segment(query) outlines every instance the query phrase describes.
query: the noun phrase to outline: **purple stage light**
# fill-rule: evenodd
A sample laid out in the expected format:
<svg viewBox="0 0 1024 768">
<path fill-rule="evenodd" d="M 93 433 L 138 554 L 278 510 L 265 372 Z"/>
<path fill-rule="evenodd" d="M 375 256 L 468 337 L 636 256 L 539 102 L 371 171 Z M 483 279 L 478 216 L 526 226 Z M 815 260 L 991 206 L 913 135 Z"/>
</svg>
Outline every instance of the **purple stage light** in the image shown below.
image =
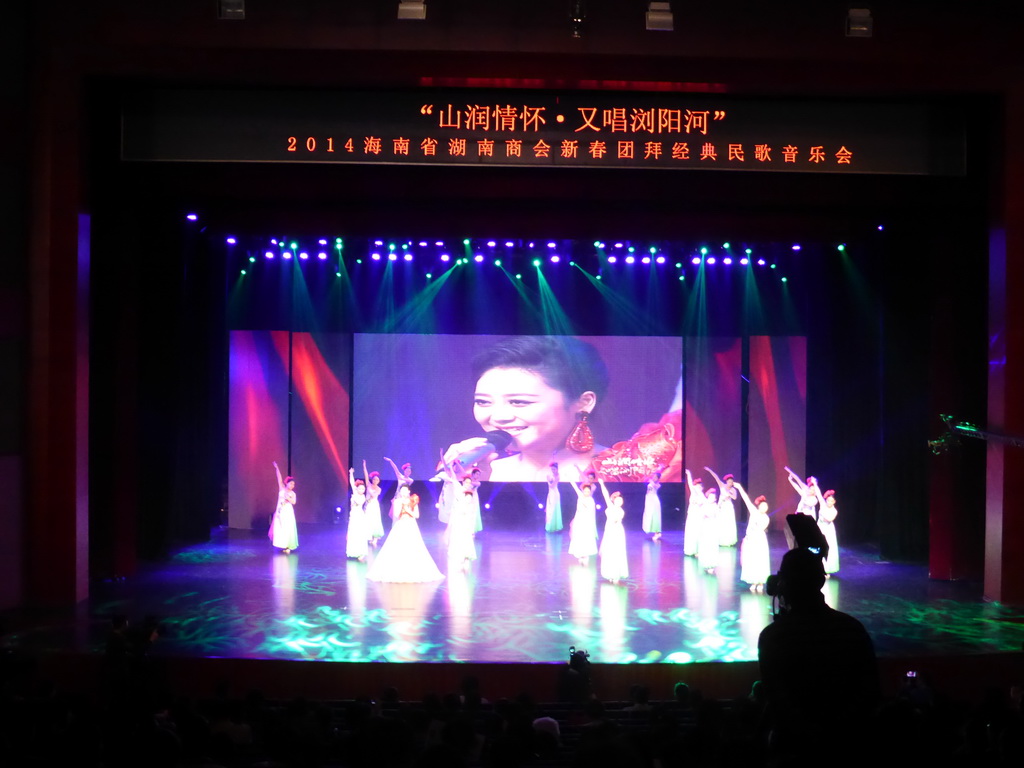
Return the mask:
<svg viewBox="0 0 1024 768">
<path fill-rule="evenodd" d="M 308 252 L 300 252 L 299 257 L 302 259 L 308 259 Z"/>
<path fill-rule="evenodd" d="M 269 250 L 265 252 L 265 258 L 269 259 L 273 259 L 274 258 L 274 254 L 273 252 Z"/>
<path fill-rule="evenodd" d="M 226 240 L 226 243 L 232 245 L 236 244 L 236 238 L 232 237 L 228 237 Z"/>
<path fill-rule="evenodd" d="M 726 265 L 730 265 L 733 263 L 731 257 L 726 257 L 724 258 L 723 259 L 723 263 Z"/>
<path fill-rule="evenodd" d="M 484 258 L 482 254 L 475 254 L 474 259 L 475 262 L 479 263 L 483 262 Z"/>
<path fill-rule="evenodd" d="M 404 254 L 404 260 L 408 262 L 412 261 L 413 259 L 413 255 L 409 253 L 405 253 L 407 254 Z"/>
<path fill-rule="evenodd" d="M 322 251 L 318 253 L 318 258 L 321 260 L 326 260 L 327 258 L 327 253 Z"/>
<path fill-rule="evenodd" d="M 666 262 L 666 258 L 663 256 L 658 256 L 656 259 L 656 263 L 660 264 L 664 264 Z"/>
<path fill-rule="evenodd" d="M 491 504 L 489 503 L 485 503 L 484 505 L 484 509 L 488 509 L 489 510 L 491 508 Z"/>
<path fill-rule="evenodd" d="M 488 241 L 487 242 L 487 246 L 492 248 L 496 246 L 496 241 L 490 240 Z"/>
<path fill-rule="evenodd" d="M 374 245 L 379 247 L 384 245 L 382 240 L 375 240 L 374 243 Z"/>
<path fill-rule="evenodd" d="M 648 256 L 644 256 L 641 260 L 643 264 L 650 264 L 652 259 Z"/>
<path fill-rule="evenodd" d="M 375 252 L 371 254 L 371 258 L 374 260 L 378 260 L 382 259 L 380 253 Z"/>
<path fill-rule="evenodd" d="M 697 265 L 698 265 L 702 262 L 701 261 L 700 257 L 696 256 L 694 256 L 691 260 L 692 264 Z"/>
<path fill-rule="evenodd" d="M 740 264 L 745 266 L 749 264 L 749 259 L 745 257 L 740 260 Z"/>
<path fill-rule="evenodd" d="M 550 257 L 550 261 L 554 263 L 556 263 L 560 262 L 560 256 L 557 254 L 555 254 Z"/>
<path fill-rule="evenodd" d="M 554 242 L 549 242 L 548 241 L 547 246 L 549 249 L 553 249 L 556 247 L 556 243 Z"/>
<path fill-rule="evenodd" d="M 884 231 L 884 225 L 878 225 L 877 228 L 878 231 Z"/>
<path fill-rule="evenodd" d="M 198 217 L 198 215 L 194 213 L 190 213 L 185 217 L 190 221 L 197 221 Z"/>
<path fill-rule="evenodd" d="M 792 250 L 795 251 L 799 251 L 801 250 L 801 246 L 799 244 L 795 244 L 792 246 Z"/>
<path fill-rule="evenodd" d="M 282 253 L 282 257 L 285 259 L 290 259 L 292 258 L 292 254 L 290 251 L 286 251 Z"/>
<path fill-rule="evenodd" d="M 614 248 L 619 249 L 623 248 L 624 244 L 621 242 L 617 242 L 614 244 Z"/>
<path fill-rule="evenodd" d="M 325 239 L 319 239 L 318 242 L 318 244 L 322 246 L 326 246 L 327 244 L 327 240 Z"/>
<path fill-rule="evenodd" d="M 435 241 L 435 246 L 439 247 L 443 247 L 444 246 L 444 242 L 442 241 Z"/>
<path fill-rule="evenodd" d="M 441 261 L 446 262 L 450 260 L 450 255 L 446 253 L 442 253 L 440 257 Z"/>
<path fill-rule="evenodd" d="M 631 255 L 625 258 L 625 262 L 628 264 L 633 264 L 635 261 L 635 257 Z"/>
<path fill-rule="evenodd" d="M 708 265 L 713 265 L 717 262 L 716 261 L 715 257 L 711 256 L 712 257 L 707 257 L 706 261 Z"/>
<path fill-rule="evenodd" d="M 425 241 L 421 241 L 417 244 L 421 247 L 425 247 L 429 244 Z"/>
<path fill-rule="evenodd" d="M 397 254 L 393 252 L 391 252 L 388 257 L 390 261 L 396 261 L 397 259 Z"/>
<path fill-rule="evenodd" d="M 512 241 L 506 241 L 505 244 L 505 246 L 509 248 L 514 247 L 514 242 Z"/>
<path fill-rule="evenodd" d="M 274 245 L 278 245 L 278 242 L 276 238 L 272 238 L 270 242 Z"/>
<path fill-rule="evenodd" d="M 765 266 L 766 262 L 763 258 L 762 259 L 758 259 L 757 264 L 760 266 Z"/>
<path fill-rule="evenodd" d="M 612 264 L 616 263 L 617 262 L 617 258 L 613 255 L 612 255 L 608 257 L 608 262 Z"/>
</svg>

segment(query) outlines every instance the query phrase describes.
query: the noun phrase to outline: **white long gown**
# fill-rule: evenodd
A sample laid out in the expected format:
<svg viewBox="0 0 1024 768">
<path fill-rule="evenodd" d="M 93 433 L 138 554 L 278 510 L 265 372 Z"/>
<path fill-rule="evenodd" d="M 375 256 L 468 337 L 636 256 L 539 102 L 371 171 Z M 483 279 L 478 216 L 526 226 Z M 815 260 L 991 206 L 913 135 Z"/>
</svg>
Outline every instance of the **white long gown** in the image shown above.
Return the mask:
<svg viewBox="0 0 1024 768">
<path fill-rule="evenodd" d="M 587 557 L 598 554 L 596 515 L 596 502 L 592 496 L 580 496 L 577 501 L 576 511 L 573 519 L 570 524 L 570 538 L 568 552 L 575 557 Z"/>
<path fill-rule="evenodd" d="M 367 573 L 367 580 L 380 582 L 419 583 L 441 580 L 444 576 L 437 567 L 425 545 L 417 521 L 419 514 L 418 507 L 407 501 L 398 499 L 395 504 L 396 517 L 391 529 L 380 550 L 374 559 Z"/>
<path fill-rule="evenodd" d="M 268 536 L 275 548 L 293 550 L 298 547 L 297 527 L 295 517 L 294 508 L 297 498 L 295 491 L 283 487 L 279 492 L 278 502 L 272 520 Z"/>
</svg>

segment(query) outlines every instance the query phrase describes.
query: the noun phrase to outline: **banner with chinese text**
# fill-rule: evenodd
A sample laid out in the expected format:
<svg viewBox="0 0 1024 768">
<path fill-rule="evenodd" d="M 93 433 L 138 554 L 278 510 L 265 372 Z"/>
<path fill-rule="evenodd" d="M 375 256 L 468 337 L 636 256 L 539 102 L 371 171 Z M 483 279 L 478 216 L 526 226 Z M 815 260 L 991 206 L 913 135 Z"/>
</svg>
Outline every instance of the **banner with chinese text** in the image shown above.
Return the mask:
<svg viewBox="0 0 1024 768">
<path fill-rule="evenodd" d="M 774 101 L 673 93 L 495 90 L 419 90 L 399 91 L 261 91 L 169 90 L 134 95 L 125 102 L 122 114 L 122 159 L 127 161 L 274 162 L 739 170 L 785 172 L 962 175 L 965 167 L 964 125 L 949 117 L 955 113 L 922 103 L 835 101 Z"/>
</svg>

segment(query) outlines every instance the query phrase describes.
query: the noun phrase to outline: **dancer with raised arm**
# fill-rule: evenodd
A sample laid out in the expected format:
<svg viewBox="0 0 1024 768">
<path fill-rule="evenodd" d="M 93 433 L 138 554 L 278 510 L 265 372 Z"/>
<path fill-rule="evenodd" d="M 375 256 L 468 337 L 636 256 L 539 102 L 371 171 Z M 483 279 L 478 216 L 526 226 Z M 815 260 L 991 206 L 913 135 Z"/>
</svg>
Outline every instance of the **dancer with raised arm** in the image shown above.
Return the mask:
<svg viewBox="0 0 1024 768">
<path fill-rule="evenodd" d="M 748 584 L 751 592 L 763 592 L 768 577 L 771 573 L 770 558 L 770 551 L 766 533 L 769 522 L 769 508 L 765 495 L 760 495 L 752 502 L 742 485 L 735 483 L 735 488 L 747 507 L 749 515 L 745 536 L 741 544 L 740 560 L 741 566 L 740 580 Z"/>
<path fill-rule="evenodd" d="M 719 511 L 717 495 L 719 490 L 713 487 L 707 489 L 704 495 L 704 500 L 701 507 L 702 517 L 697 545 L 697 557 L 699 565 L 707 574 L 713 575 L 718 565 L 719 559 L 719 537 L 717 527 Z"/>
<path fill-rule="evenodd" d="M 457 495 L 459 483 L 458 478 L 464 474 L 462 463 L 457 458 L 448 464 L 442 460 L 441 467 L 441 480 L 442 484 L 439 496 L 438 511 L 438 520 L 446 525 L 449 523 L 451 511 Z"/>
<path fill-rule="evenodd" d="M 380 483 L 380 473 L 376 471 L 368 472 L 365 459 L 363 465 L 364 478 L 366 485 L 366 503 L 365 508 L 369 545 L 375 548 L 384 536 L 384 531 L 380 501 L 382 490 Z"/>
<path fill-rule="evenodd" d="M 828 546 L 828 553 L 824 561 L 824 568 L 827 579 L 839 571 L 839 551 L 835 523 L 838 513 L 835 491 L 830 489 L 822 493 L 819 484 L 815 483 L 813 487 L 819 503 L 819 513 L 818 526 L 824 536 Z"/>
<path fill-rule="evenodd" d="M 445 465 L 446 472 L 450 474 L 457 491 L 451 505 L 448 525 L 445 535 L 447 546 L 449 574 L 454 569 L 468 570 L 477 557 L 474 540 L 476 511 L 479 507 L 476 490 L 471 475 L 464 475 L 460 485 L 451 465 Z"/>
<path fill-rule="evenodd" d="M 615 584 L 629 576 L 628 568 L 627 545 L 624 524 L 624 500 L 620 492 L 616 491 L 609 495 L 604 480 L 600 478 L 599 482 L 606 504 L 606 523 L 599 549 L 601 577 Z"/>
<path fill-rule="evenodd" d="M 436 581 L 444 578 L 427 549 L 417 523 L 420 513 L 418 495 L 410 493 L 409 485 L 400 485 L 392 507 L 394 522 L 383 545 L 373 561 L 367 573 L 367 580 L 381 582 L 418 583 Z"/>
<path fill-rule="evenodd" d="M 361 562 L 365 562 L 369 549 L 369 533 L 365 507 L 367 502 L 366 487 L 364 480 L 355 478 L 354 469 L 350 468 L 349 476 L 351 492 L 349 516 L 346 539 L 346 557 L 356 559 Z"/>
<path fill-rule="evenodd" d="M 694 478 L 687 468 L 685 472 L 689 494 L 689 498 L 684 529 L 683 551 L 685 556 L 696 556 L 704 514 L 704 507 L 705 497 L 701 478 Z"/>
<path fill-rule="evenodd" d="M 569 553 L 579 561 L 580 565 L 587 566 L 590 556 L 598 554 L 596 516 L 596 504 L 593 496 L 594 484 L 581 481 L 584 473 L 580 472 L 581 479 L 579 483 L 570 483 L 577 496 L 576 510 L 570 525 Z"/>
<path fill-rule="evenodd" d="M 646 533 L 651 535 L 653 541 L 660 540 L 662 532 L 662 510 L 660 498 L 658 492 L 661 486 L 661 475 L 663 467 L 659 465 L 647 479 L 647 486 L 642 521 L 642 530 Z"/>
<path fill-rule="evenodd" d="M 294 511 L 294 507 L 297 502 L 294 477 L 289 476 L 283 479 L 275 460 L 273 464 L 275 471 L 279 490 L 277 505 L 274 511 L 268 536 L 272 540 L 272 545 L 287 554 L 298 547 L 297 528 Z"/>
<path fill-rule="evenodd" d="M 550 462 L 547 480 L 548 490 L 545 505 L 545 531 L 551 533 L 562 531 L 563 525 L 559 484 L 560 480 L 558 462 Z"/>
<path fill-rule="evenodd" d="M 716 523 L 720 546 L 735 546 L 738 537 L 735 506 L 734 501 L 739 497 L 734 486 L 734 477 L 730 472 L 721 478 L 709 467 L 705 467 L 719 486 L 718 501 L 718 511 Z"/>
<path fill-rule="evenodd" d="M 804 482 L 791 468 L 787 466 L 783 468 L 787 471 L 788 480 L 792 487 L 796 490 L 800 497 L 795 513 L 807 515 L 817 520 L 817 508 L 818 500 L 814 488 L 817 484 L 817 479 L 811 475 Z M 788 524 L 784 530 L 788 548 L 792 549 L 798 546 Z"/>
</svg>

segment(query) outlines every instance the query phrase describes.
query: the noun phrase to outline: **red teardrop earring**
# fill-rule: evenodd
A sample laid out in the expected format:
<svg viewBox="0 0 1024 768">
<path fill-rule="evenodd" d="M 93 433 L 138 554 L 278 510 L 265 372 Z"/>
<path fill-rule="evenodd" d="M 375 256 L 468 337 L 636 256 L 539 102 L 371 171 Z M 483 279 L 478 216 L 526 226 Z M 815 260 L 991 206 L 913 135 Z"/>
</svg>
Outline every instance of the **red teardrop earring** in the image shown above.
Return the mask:
<svg viewBox="0 0 1024 768">
<path fill-rule="evenodd" d="M 594 438 L 587 421 L 589 414 L 585 411 L 581 411 L 576 414 L 577 421 L 569 435 L 566 441 L 566 448 L 576 453 L 582 454 L 590 452 L 594 446 Z"/>
</svg>

